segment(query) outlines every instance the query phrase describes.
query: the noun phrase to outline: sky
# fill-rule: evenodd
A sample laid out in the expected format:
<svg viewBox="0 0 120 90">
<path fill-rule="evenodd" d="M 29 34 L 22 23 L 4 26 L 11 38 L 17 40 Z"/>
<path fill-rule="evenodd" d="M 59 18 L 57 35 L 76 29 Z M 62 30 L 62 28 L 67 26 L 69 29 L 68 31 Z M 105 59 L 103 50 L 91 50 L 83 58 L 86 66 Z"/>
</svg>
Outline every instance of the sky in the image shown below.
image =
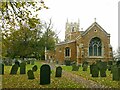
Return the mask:
<svg viewBox="0 0 120 90">
<path fill-rule="evenodd" d="M 80 30 L 82 27 L 84 32 L 94 21 L 94 18 L 96 18 L 96 22 L 106 31 L 109 33 L 110 33 L 110 42 L 113 48 L 113 50 L 116 50 L 118 46 L 118 4 L 119 0 L 44 0 L 47 7 L 48 5 L 49 9 L 42 9 L 40 12 L 39 16 L 41 20 L 44 20 L 49 22 L 49 19 L 52 18 L 52 21 L 54 29 L 56 33 L 60 33 L 58 35 L 62 42 L 64 40 L 65 34 L 65 25 L 68 18 L 69 23 L 70 22 L 78 22 L 78 18 L 80 21 Z"/>
</svg>

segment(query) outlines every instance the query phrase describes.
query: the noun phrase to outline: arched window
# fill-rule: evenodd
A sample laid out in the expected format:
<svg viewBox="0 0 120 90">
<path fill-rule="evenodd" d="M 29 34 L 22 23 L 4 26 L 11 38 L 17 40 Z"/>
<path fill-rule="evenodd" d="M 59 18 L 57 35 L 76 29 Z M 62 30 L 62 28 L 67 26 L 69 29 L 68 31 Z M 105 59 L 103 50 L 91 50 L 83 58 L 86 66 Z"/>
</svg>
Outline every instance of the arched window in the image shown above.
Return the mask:
<svg viewBox="0 0 120 90">
<path fill-rule="evenodd" d="M 93 38 L 92 38 L 89 45 L 89 56 L 101 56 L 102 54 L 102 45 L 101 40 L 97 37 Z"/>
<path fill-rule="evenodd" d="M 71 48 L 67 47 L 65 49 L 65 56 L 70 56 L 70 49 Z"/>
</svg>

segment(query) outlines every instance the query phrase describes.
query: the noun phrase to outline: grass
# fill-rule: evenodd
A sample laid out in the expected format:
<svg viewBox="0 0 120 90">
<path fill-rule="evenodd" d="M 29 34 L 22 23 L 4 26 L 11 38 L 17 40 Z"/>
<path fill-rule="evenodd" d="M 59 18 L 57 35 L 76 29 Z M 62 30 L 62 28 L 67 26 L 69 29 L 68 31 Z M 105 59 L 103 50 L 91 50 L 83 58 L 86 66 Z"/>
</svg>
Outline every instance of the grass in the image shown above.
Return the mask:
<svg viewBox="0 0 120 90">
<path fill-rule="evenodd" d="M 108 71 L 106 72 L 107 76 L 108 77 L 101 77 L 95 78 L 90 76 L 90 71 L 89 67 L 87 71 L 82 71 L 82 67 L 79 68 L 79 71 L 72 71 L 72 66 L 62 66 L 63 70 L 65 70 L 74 74 L 76 74 L 80 76 L 81 76 L 87 80 L 92 80 L 96 82 L 109 87 L 110 88 L 120 88 L 120 81 L 113 81 L 112 78 L 112 73 L 111 75 L 110 71 Z"/>
<path fill-rule="evenodd" d="M 71 81 L 70 78 L 65 78 L 63 77 L 59 78 L 55 78 L 55 72 L 56 71 L 52 70 L 51 79 L 51 83 L 47 85 L 42 85 L 38 84 L 40 83 L 40 68 L 42 64 L 41 62 L 37 61 L 38 62 L 34 62 L 36 63 L 34 64 L 38 66 L 38 70 L 35 72 L 34 73 L 35 79 L 33 80 L 28 80 L 27 74 L 22 75 L 18 74 L 20 73 L 19 69 L 16 75 L 11 75 L 9 74 L 12 67 L 13 66 L 6 66 L 4 67 L 5 73 L 4 75 L 1 75 L 0 76 L 2 76 L 2 88 L 83 88 L 85 87 L 81 84 Z M 31 69 L 32 69 L 33 65 L 27 64 L 26 68 L 27 66 L 26 71 L 27 71 Z"/>
</svg>

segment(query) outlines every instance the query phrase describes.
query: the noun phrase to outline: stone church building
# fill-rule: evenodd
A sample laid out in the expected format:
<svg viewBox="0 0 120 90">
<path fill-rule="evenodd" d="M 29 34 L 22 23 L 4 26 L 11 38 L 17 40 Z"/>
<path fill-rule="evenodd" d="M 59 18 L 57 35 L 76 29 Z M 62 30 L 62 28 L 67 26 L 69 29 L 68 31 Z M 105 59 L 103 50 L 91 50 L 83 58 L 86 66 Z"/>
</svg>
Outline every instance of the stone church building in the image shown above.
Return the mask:
<svg viewBox="0 0 120 90">
<path fill-rule="evenodd" d="M 65 36 L 65 40 L 62 42 L 56 44 L 55 52 L 51 54 L 52 53 L 45 53 L 50 57 L 49 59 L 57 60 L 59 63 L 64 64 L 65 59 L 66 60 L 75 61 L 78 63 L 80 63 L 84 61 L 85 60 L 89 62 L 93 62 L 97 60 L 107 61 L 112 59 L 112 48 L 110 44 L 110 34 L 105 31 L 96 21 L 91 24 L 85 31 L 79 29 L 79 21 L 77 22 L 68 22 L 68 20 L 67 19 L 66 25 Z"/>
</svg>

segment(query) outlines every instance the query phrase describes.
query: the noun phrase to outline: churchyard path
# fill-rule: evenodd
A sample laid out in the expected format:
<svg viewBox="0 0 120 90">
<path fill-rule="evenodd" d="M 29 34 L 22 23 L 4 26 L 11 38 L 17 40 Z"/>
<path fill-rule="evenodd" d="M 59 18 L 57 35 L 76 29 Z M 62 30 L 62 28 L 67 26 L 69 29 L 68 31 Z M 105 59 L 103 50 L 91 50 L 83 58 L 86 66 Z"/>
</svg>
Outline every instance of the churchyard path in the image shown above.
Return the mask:
<svg viewBox="0 0 120 90">
<path fill-rule="evenodd" d="M 108 87 L 100 84 L 94 81 L 90 80 L 88 80 L 80 76 L 64 70 L 62 72 L 62 76 L 71 80 L 77 83 L 83 84 L 86 88 L 108 88 Z M 51 63 L 51 65 L 50 63 L 51 69 L 55 70 L 56 68 L 55 64 Z"/>
</svg>

